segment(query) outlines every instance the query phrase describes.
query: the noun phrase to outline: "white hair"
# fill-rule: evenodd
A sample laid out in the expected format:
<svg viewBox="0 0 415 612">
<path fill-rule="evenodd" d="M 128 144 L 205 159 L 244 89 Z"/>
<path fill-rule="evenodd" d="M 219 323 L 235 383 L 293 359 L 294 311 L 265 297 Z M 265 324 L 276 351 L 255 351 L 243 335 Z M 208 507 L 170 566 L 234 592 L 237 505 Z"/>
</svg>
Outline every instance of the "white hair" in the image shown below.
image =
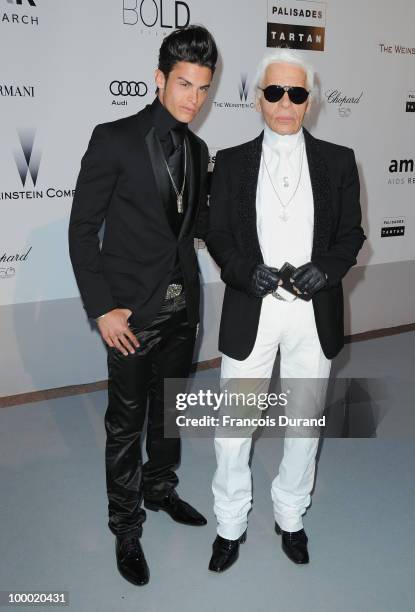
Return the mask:
<svg viewBox="0 0 415 612">
<path fill-rule="evenodd" d="M 306 88 L 310 93 L 310 98 L 312 97 L 314 85 L 314 69 L 303 57 L 298 51 L 285 48 L 276 48 L 271 51 L 267 51 L 259 63 L 257 69 L 254 82 L 258 98 L 263 92 L 257 88 L 262 86 L 263 81 L 267 68 L 272 64 L 281 63 L 292 64 L 298 66 L 303 69 L 306 75 Z M 285 85 L 284 83 L 280 83 L 280 85 Z"/>
</svg>

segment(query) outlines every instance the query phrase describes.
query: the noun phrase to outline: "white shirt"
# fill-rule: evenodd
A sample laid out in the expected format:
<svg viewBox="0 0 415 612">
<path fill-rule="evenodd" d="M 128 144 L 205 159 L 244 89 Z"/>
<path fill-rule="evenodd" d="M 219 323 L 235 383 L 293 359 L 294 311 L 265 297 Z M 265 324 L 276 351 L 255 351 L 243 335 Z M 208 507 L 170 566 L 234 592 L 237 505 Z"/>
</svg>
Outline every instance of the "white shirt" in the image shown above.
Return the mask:
<svg viewBox="0 0 415 612">
<path fill-rule="evenodd" d="M 264 263 L 279 269 L 286 261 L 296 267 L 310 261 L 312 249 L 314 218 L 314 204 L 303 132 L 302 127 L 297 133 L 290 135 L 279 135 L 265 125 L 261 159 L 256 196 L 257 230 Z M 284 204 L 287 221 L 282 220 L 284 208 L 275 192 L 276 191 Z"/>
</svg>

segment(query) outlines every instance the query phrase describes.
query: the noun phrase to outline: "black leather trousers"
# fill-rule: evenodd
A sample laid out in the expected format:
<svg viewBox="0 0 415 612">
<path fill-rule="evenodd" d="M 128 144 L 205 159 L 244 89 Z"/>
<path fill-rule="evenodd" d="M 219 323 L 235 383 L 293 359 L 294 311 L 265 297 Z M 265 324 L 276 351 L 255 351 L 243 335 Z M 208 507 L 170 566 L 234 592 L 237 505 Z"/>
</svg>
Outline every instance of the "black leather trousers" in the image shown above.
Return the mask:
<svg viewBox="0 0 415 612">
<path fill-rule="evenodd" d="M 130 317 L 130 328 L 141 343 L 135 353 L 125 356 L 116 349 L 108 347 L 108 406 L 105 417 L 105 426 L 107 435 L 106 450 L 106 473 L 110 530 L 117 536 L 139 530 L 147 515 L 141 507 L 142 497 L 156 501 L 161 499 L 177 486 L 178 480 L 175 470 L 180 460 L 180 441 L 178 429 L 176 438 L 164 438 L 164 418 L 169 419 L 169 433 L 177 415 L 176 406 L 164 404 L 164 378 L 188 378 L 191 366 L 196 333 L 196 328 L 188 325 L 185 297 L 183 293 L 177 297 L 163 302 L 162 308 L 152 323 L 140 332 L 134 325 L 134 319 Z M 141 440 L 146 414 L 147 418 L 146 444 L 147 462 L 142 465 Z"/>
</svg>

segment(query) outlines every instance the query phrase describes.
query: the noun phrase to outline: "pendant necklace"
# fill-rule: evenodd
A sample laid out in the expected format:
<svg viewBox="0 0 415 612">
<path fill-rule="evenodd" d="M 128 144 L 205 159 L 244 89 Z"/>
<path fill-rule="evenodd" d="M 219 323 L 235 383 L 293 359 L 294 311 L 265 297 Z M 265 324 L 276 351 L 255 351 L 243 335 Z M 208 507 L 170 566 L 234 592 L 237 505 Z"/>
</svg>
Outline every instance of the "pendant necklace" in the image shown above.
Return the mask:
<svg viewBox="0 0 415 612">
<path fill-rule="evenodd" d="M 272 180 L 265 158 L 264 152 L 262 150 L 262 157 L 267 174 L 273 190 L 277 197 L 279 201 L 280 205 L 282 209 L 282 214 L 278 217 L 285 222 L 289 221 L 288 220 L 287 212 L 286 210 L 292 201 L 295 196 L 299 186 L 302 174 L 304 151 L 304 144 L 302 144 L 301 152 L 299 177 L 294 192 L 288 201 L 289 202 L 284 203 L 281 198 L 276 189 Z M 284 187 L 289 187 L 288 177 L 283 177 L 284 183 Z"/>
<path fill-rule="evenodd" d="M 177 202 L 177 207 L 178 213 L 182 214 L 184 212 L 183 205 L 183 198 L 186 180 L 187 158 L 187 152 L 186 141 L 184 141 L 184 173 L 182 186 L 180 193 L 178 190 L 169 168 L 167 161 L 164 159 L 167 170 L 173 187 L 176 194 Z"/>
</svg>

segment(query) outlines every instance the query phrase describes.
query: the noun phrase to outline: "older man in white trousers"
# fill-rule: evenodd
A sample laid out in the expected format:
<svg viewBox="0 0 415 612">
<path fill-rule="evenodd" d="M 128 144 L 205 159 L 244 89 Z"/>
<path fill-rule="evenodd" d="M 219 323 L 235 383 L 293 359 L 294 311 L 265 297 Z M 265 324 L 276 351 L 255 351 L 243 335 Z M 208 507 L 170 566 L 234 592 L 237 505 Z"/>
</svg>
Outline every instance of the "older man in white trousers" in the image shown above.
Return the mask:
<svg viewBox="0 0 415 612">
<path fill-rule="evenodd" d="M 321 414 L 332 360 L 344 344 L 342 278 L 353 264 L 364 240 L 359 199 L 359 180 L 353 150 L 314 138 L 302 125 L 305 114 L 309 111 L 314 72 L 299 53 L 283 49 L 268 53 L 260 63 L 257 76 L 257 109 L 264 116 L 264 131 L 253 141 L 219 152 L 217 156 L 210 200 L 210 227 L 207 237 L 208 248 L 221 269 L 221 276 L 226 285 L 219 340 L 222 355 L 221 380 L 270 379 L 278 349 L 280 353 L 280 376 L 285 386 L 294 378 L 297 394 L 290 412 L 316 416 Z M 215 437 L 217 468 L 213 481 L 214 505 L 218 528 L 209 569 L 221 573 L 238 559 L 239 544 L 245 540 L 248 514 L 252 500 L 251 474 L 249 464 L 251 437 L 223 437 L 223 431 Z M 302 517 L 310 503 L 314 480 L 318 435 L 313 428 L 308 435 L 287 434 L 284 441 L 284 455 L 271 487 L 276 532 L 282 536 L 282 549 L 298 565 L 310 562 Z M 295 268 L 288 283 L 289 292 L 282 287 L 284 265 L 285 261 Z"/>
</svg>

